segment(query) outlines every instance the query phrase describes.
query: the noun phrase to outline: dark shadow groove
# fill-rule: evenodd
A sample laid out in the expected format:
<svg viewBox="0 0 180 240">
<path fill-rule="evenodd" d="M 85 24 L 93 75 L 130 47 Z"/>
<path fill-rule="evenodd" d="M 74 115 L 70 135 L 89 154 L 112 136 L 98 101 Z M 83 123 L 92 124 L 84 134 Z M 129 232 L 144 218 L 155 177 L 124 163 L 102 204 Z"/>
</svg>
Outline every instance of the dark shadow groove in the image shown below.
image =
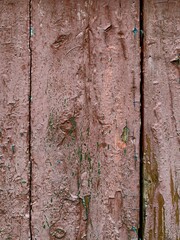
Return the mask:
<svg viewBox="0 0 180 240">
<path fill-rule="evenodd" d="M 139 240 L 143 240 L 144 238 L 144 229 L 145 221 L 144 202 L 144 165 L 143 161 L 144 149 L 144 1 L 142 0 L 140 0 L 140 46 L 140 92 L 140 100 L 141 104 L 140 111 L 141 124 L 140 131 L 140 175 L 140 206 L 139 219 L 140 225 L 138 233 Z"/>
<path fill-rule="evenodd" d="M 34 239 L 32 237 L 32 165 L 31 148 L 31 104 L 32 86 L 32 49 L 31 45 L 32 27 L 32 0 L 29 0 L 29 134 L 28 138 L 29 156 L 29 226 L 30 240 Z"/>
</svg>

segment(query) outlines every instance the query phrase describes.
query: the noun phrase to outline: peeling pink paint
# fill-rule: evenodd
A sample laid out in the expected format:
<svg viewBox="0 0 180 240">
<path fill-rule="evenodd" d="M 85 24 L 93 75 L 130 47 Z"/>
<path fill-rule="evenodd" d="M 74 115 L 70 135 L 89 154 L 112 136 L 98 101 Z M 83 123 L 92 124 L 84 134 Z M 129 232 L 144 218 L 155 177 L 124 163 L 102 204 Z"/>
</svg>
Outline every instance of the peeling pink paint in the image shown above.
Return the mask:
<svg viewBox="0 0 180 240">
<path fill-rule="evenodd" d="M 29 60 L 28 37 L 28 2 L 21 0 L 15 1 L 0 1 L 0 239 L 4 240 L 7 239 L 28 239 L 29 235 L 29 180 L 28 135 L 29 95 Z"/>
<path fill-rule="evenodd" d="M 180 204 L 179 200 L 180 172 L 180 156 L 179 147 L 180 140 L 179 136 L 180 120 L 179 101 L 180 103 L 179 65 L 170 61 L 177 56 L 180 48 L 179 33 L 179 25 L 178 20 L 180 17 L 180 2 L 178 1 L 146 1 L 144 7 L 144 17 L 145 37 L 144 41 L 145 47 L 144 52 L 145 56 L 144 63 L 144 80 L 144 88 L 145 110 L 144 114 L 145 122 L 144 130 L 145 152 L 144 160 L 145 170 L 145 206 L 146 210 L 145 229 L 145 239 L 171 239 L 175 240 L 180 239 L 179 210 Z"/>
<path fill-rule="evenodd" d="M 0 239 L 25 240 L 86 239 L 101 240 L 108 239 L 129 240 L 138 239 L 140 185 L 139 156 L 141 116 L 143 121 L 144 149 L 144 207 L 144 239 L 150 240 L 179 239 L 179 182 L 179 141 L 180 117 L 179 104 L 180 100 L 179 87 L 180 70 L 179 65 L 180 42 L 178 37 L 179 29 L 178 25 L 180 2 L 176 0 L 172 1 L 156 0 L 144 1 L 144 46 L 143 50 L 144 58 L 143 66 L 144 70 L 144 116 L 140 115 L 140 95 L 141 69 L 139 39 L 140 35 L 139 22 L 141 1 L 86 1 L 60 0 L 32 1 L 18 0 L 14 1 L 0 0 Z"/>
<path fill-rule="evenodd" d="M 132 31 L 134 26 L 138 26 L 139 10 L 138 3 L 113 1 L 110 5 L 108 1 L 91 2 L 77 1 L 43 1 L 33 3 L 32 21 L 36 34 L 32 37 L 33 53 L 32 92 L 32 137 L 33 181 L 32 217 L 33 235 L 35 239 L 56 239 L 56 235 L 61 235 L 65 239 L 137 239 L 137 234 L 135 230 L 139 228 L 139 134 L 140 124 L 139 111 L 140 105 L 134 101 L 139 101 L 140 69 L 139 37 L 134 35 Z"/>
</svg>

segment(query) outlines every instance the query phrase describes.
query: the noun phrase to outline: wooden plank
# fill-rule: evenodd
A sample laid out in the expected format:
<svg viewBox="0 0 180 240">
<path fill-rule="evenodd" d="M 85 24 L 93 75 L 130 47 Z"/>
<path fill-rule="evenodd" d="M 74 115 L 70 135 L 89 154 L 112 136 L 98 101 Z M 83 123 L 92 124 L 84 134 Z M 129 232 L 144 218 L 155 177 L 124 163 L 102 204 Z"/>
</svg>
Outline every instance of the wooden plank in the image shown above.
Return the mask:
<svg viewBox="0 0 180 240">
<path fill-rule="evenodd" d="M 62 1 L 58 0 L 52 1 L 32 1 L 32 27 L 34 34 L 32 38 L 33 61 L 32 76 L 32 149 L 33 167 L 32 184 L 33 188 L 32 197 L 32 222 L 34 239 L 111 239 L 138 239 L 137 234 L 139 219 L 139 134 L 140 128 L 139 105 L 140 66 L 139 55 L 139 37 L 137 32 L 139 23 L 138 2 L 112 0 L 111 4 L 107 1 Z"/>
<path fill-rule="evenodd" d="M 29 109 L 29 53 L 28 44 L 29 40 L 28 21 L 28 1 L 22 0 L 11 1 L 1 0 L 0 3 L 0 239 L 17 239 L 21 240 L 28 239 L 29 235 L 29 191 L 28 138 L 28 131 L 29 125 L 28 121 Z"/>
<path fill-rule="evenodd" d="M 144 115 L 144 137 L 145 151 L 144 155 L 145 199 L 145 239 L 156 239 L 160 240 L 167 239 L 171 239 L 175 240 L 180 239 L 179 214 L 180 174 L 180 154 L 179 149 L 180 145 L 180 110 L 179 106 L 180 98 L 180 88 L 179 81 L 180 77 L 178 56 L 180 48 L 179 32 L 180 8 L 180 1 L 152 1 L 144 1 L 144 25 L 145 29 L 144 50 L 145 57 L 144 62 L 144 104 L 145 110 Z M 171 60 L 178 59 L 175 61 Z"/>
</svg>

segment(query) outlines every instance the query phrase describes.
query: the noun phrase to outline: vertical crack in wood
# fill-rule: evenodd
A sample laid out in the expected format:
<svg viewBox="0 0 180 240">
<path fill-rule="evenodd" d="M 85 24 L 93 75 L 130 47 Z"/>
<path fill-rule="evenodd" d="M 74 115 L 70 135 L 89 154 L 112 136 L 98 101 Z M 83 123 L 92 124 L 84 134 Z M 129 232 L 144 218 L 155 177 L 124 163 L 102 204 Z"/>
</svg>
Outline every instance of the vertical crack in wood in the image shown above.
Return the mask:
<svg viewBox="0 0 180 240">
<path fill-rule="evenodd" d="M 139 144 L 140 152 L 140 202 L 139 221 L 139 239 L 142 240 L 144 239 L 144 229 L 145 221 L 144 202 L 144 166 L 143 162 L 144 148 L 144 71 L 143 73 L 144 69 L 144 14 L 143 9 L 144 11 L 144 5 L 143 0 L 140 0 L 140 46 L 140 92 L 140 103 L 141 101 L 140 110 L 141 125 L 140 130 L 140 146 Z"/>
<path fill-rule="evenodd" d="M 29 151 L 29 226 L 30 240 L 32 240 L 32 166 L 31 149 L 31 102 L 32 96 L 31 98 L 32 90 L 32 48 L 31 44 L 32 30 L 32 0 L 29 0 L 29 135 L 28 143 Z"/>
</svg>

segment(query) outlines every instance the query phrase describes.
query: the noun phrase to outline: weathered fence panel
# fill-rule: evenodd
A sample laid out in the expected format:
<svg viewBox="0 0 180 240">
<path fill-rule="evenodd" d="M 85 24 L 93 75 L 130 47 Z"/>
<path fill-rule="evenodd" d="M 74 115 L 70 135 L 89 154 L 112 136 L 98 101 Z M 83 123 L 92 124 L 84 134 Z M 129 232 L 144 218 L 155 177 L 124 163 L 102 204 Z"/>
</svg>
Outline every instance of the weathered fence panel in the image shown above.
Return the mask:
<svg viewBox="0 0 180 240">
<path fill-rule="evenodd" d="M 167 239 L 171 239 L 175 240 L 180 239 L 179 214 L 180 174 L 180 112 L 179 104 L 180 102 L 180 67 L 179 63 L 180 43 L 179 33 L 180 7 L 180 1 L 154 1 L 144 1 L 144 28 L 145 32 L 144 39 L 144 126 L 144 141 L 145 145 L 144 154 L 144 175 L 145 215 L 145 239 L 156 239 L 160 240 Z"/>
<path fill-rule="evenodd" d="M 32 188 L 32 215 L 33 239 L 102 239 L 137 239 L 137 232 L 139 220 L 139 142 L 140 116 L 139 112 L 140 106 L 139 102 L 140 68 L 139 37 L 137 33 L 139 22 L 139 10 L 138 1 L 91 1 L 48 1 L 32 1 L 32 93 L 32 159 L 33 163 Z"/>
<path fill-rule="evenodd" d="M 179 215 L 180 175 L 180 134 L 180 113 L 179 109 L 180 95 L 180 42 L 179 38 L 180 2 L 176 0 L 120 1 L 48 0 L 44 1 L 0 0 L 0 239 L 24 240 L 29 238 L 34 240 L 77 239 L 109 240 L 117 239 L 121 240 L 138 239 L 139 221 L 146 240 L 180 239 Z M 143 153 L 143 187 L 143 219 L 139 220 L 140 178 L 140 148 Z M 144 37 L 142 50 L 139 43 L 139 36 Z M 139 19 L 141 8 L 143 17 Z M 142 123 L 140 140 L 140 131 L 141 119 Z M 143 26 L 142 32 L 139 25 Z"/>
<path fill-rule="evenodd" d="M 0 3 L 0 240 L 11 239 L 13 240 L 18 239 L 23 240 L 28 239 L 29 233 L 29 155 L 28 150 L 29 142 L 28 140 L 29 124 L 29 48 L 28 44 L 29 40 L 29 17 L 28 2 L 21 0 L 11 1 L 1 0 Z"/>
</svg>

